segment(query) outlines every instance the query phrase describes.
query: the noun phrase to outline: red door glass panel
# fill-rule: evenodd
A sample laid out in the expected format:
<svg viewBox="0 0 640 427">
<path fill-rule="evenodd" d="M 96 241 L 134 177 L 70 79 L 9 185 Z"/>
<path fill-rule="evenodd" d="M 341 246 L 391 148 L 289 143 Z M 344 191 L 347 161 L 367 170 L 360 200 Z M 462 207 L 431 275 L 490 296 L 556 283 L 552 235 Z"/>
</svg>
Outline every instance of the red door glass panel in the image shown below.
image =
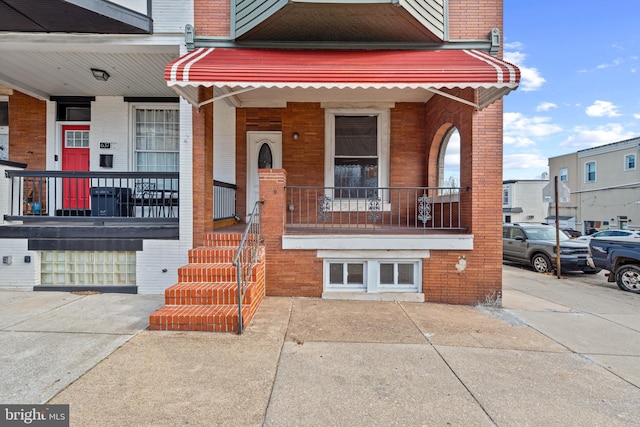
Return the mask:
<svg viewBox="0 0 640 427">
<path fill-rule="evenodd" d="M 89 142 L 89 131 L 90 127 L 87 125 L 66 125 L 62 127 L 62 171 L 89 171 L 89 161 L 90 157 Z M 63 181 L 63 209 L 90 209 L 90 184 L 88 178 L 65 178 Z"/>
</svg>

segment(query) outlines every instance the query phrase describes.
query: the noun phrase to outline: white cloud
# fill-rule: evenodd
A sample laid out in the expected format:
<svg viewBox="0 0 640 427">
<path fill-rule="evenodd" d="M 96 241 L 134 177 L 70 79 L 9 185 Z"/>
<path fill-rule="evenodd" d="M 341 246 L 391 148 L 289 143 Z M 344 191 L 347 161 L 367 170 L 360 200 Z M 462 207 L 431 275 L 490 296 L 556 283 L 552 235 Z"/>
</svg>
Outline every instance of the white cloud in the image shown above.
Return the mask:
<svg viewBox="0 0 640 427">
<path fill-rule="evenodd" d="M 640 121 L 640 113 L 637 113 L 632 116 L 636 119 L 639 119 Z"/>
<path fill-rule="evenodd" d="M 542 156 L 538 153 L 522 153 L 518 154 L 510 154 L 504 155 L 503 162 L 504 169 L 536 169 L 543 168 L 548 166 L 548 159 L 546 156 Z"/>
<path fill-rule="evenodd" d="M 546 81 L 536 68 L 528 67 L 524 65 L 527 55 L 517 50 L 511 51 L 506 51 L 506 45 L 505 47 L 504 58 L 506 61 L 517 65 L 521 73 L 520 87 L 519 89 L 523 91 L 534 91 L 540 89 Z M 522 49 L 523 45 L 517 42 L 509 45 L 515 49 Z"/>
<path fill-rule="evenodd" d="M 591 128 L 580 126 L 573 129 L 573 134 L 560 144 L 561 147 L 569 147 L 576 150 L 581 149 L 599 146 L 615 142 L 632 138 L 635 134 L 629 131 L 626 131 L 622 125 L 614 123 L 610 123 L 602 126 Z"/>
<path fill-rule="evenodd" d="M 520 50 L 524 49 L 524 44 L 516 41 L 517 42 L 505 43 L 504 46 L 505 50 Z"/>
<path fill-rule="evenodd" d="M 525 138 L 535 138 L 544 137 L 562 131 L 562 126 L 551 123 L 551 117 L 537 116 L 529 117 L 525 116 L 521 113 L 514 113 L 506 112 L 504 115 L 504 136 L 518 139 Z"/>
<path fill-rule="evenodd" d="M 593 117 L 612 117 L 621 116 L 618 112 L 618 107 L 612 103 L 608 101 L 596 100 L 591 106 L 587 107 L 585 111 L 588 116 Z"/>
<path fill-rule="evenodd" d="M 597 65 L 596 68 L 597 69 L 603 69 L 613 67 L 615 67 L 623 63 L 624 62 L 623 60 L 618 58 L 609 63 L 605 63 Z"/>
<path fill-rule="evenodd" d="M 547 111 L 554 108 L 558 108 L 558 107 L 555 103 L 549 102 L 542 102 L 536 107 L 536 111 Z"/>
<path fill-rule="evenodd" d="M 454 169 L 459 170 L 460 162 L 460 136 L 458 131 L 456 130 L 451 136 L 447 144 L 445 155 L 445 169 L 453 168 Z"/>
</svg>

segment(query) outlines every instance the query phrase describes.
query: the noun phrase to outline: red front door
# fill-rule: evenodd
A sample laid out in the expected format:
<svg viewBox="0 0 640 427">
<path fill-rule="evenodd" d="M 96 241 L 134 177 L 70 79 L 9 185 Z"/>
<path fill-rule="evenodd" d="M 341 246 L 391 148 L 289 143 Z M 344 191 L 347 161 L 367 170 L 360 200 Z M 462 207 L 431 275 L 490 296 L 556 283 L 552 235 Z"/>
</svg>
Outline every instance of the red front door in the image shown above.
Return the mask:
<svg viewBox="0 0 640 427">
<path fill-rule="evenodd" d="M 62 171 L 89 171 L 90 156 L 89 143 L 89 133 L 90 127 L 87 125 L 64 125 L 62 128 Z M 76 179 L 66 178 L 63 184 L 63 208 L 68 209 L 89 209 L 90 205 L 90 196 L 89 179 L 84 178 L 80 179 Z"/>
</svg>

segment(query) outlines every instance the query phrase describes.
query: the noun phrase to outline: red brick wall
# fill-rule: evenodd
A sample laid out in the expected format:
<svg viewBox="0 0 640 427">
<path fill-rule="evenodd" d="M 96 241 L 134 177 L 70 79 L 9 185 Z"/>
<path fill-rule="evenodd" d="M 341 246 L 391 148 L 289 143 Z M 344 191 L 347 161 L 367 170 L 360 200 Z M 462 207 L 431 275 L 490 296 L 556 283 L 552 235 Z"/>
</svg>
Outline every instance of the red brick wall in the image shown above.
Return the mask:
<svg viewBox="0 0 640 427">
<path fill-rule="evenodd" d="M 449 0 L 449 36 L 451 40 L 462 39 L 487 39 L 492 28 L 499 28 L 502 32 L 503 26 L 503 0 Z"/>
<path fill-rule="evenodd" d="M 230 7 L 231 1 L 227 0 L 194 0 L 194 22 L 195 32 L 197 36 L 228 36 L 230 33 Z"/>
<path fill-rule="evenodd" d="M 474 251 L 431 251 L 431 257 L 423 261 L 423 289 L 427 301 L 461 304 L 474 304 L 485 301 L 487 296 L 500 294 L 502 287 L 501 203 L 502 179 L 502 101 L 498 101 L 479 113 L 471 107 L 443 97 L 434 97 L 427 104 L 426 125 L 431 153 L 435 153 L 443 134 L 441 130 L 454 126 L 458 129 L 461 141 L 460 166 L 461 187 L 469 187 L 470 191 L 462 191 L 460 197 L 462 204 L 461 217 L 463 226 L 469 226 L 469 233 L 474 234 Z M 466 267 L 460 271 L 455 267 L 463 256 Z M 427 165 L 434 169 L 437 159 L 430 158 Z"/>
<path fill-rule="evenodd" d="M 425 167 L 427 156 L 427 149 L 425 118 L 425 105 L 417 103 L 397 103 L 395 108 L 391 110 L 391 135 L 390 158 L 390 187 L 399 187 L 422 186 L 426 185 L 426 171 Z"/>
<path fill-rule="evenodd" d="M 423 261 L 423 289 L 427 301 L 461 304 L 475 304 L 501 292 L 501 240 L 500 236 L 502 175 L 501 166 L 501 104 L 498 103 L 479 113 L 471 107 L 443 97 L 434 97 L 428 104 L 400 103 L 391 112 L 391 186 L 421 186 L 427 181 L 427 165 L 435 164 L 426 156 L 433 146 L 441 143 L 441 129 L 456 126 L 461 134 L 462 186 L 470 186 L 470 191 L 462 194 L 464 209 L 463 222 L 474 235 L 474 251 L 431 251 L 431 257 Z M 281 236 L 286 206 L 284 195 L 285 179 L 287 185 L 322 185 L 324 181 L 324 112 L 317 103 L 294 103 L 283 109 L 239 109 L 237 113 L 238 149 L 238 185 L 244 187 L 246 164 L 245 141 L 244 134 L 246 130 L 276 130 L 280 125 L 283 133 L 283 171 L 275 171 L 282 175 L 265 185 L 261 180 L 261 196 L 267 200 L 264 210 L 263 220 L 267 250 L 267 295 L 319 297 L 322 292 L 322 260 L 318 259 L 315 251 L 282 251 Z M 456 91 L 456 95 L 472 99 L 473 91 Z M 293 131 L 300 134 L 298 141 L 293 140 Z M 240 204 L 244 205 L 244 198 L 239 197 Z M 464 262 L 467 267 L 458 269 Z"/>
<path fill-rule="evenodd" d="M 262 169 L 260 173 L 260 198 L 266 201 L 262 208 L 262 228 L 266 249 L 266 294 L 270 296 L 291 296 L 320 297 L 322 292 L 322 260 L 316 257 L 316 250 L 306 251 L 282 251 L 282 235 L 284 230 L 285 206 L 285 196 L 284 187 L 287 183 L 287 173 L 283 170 L 270 170 Z"/>
<path fill-rule="evenodd" d="M 12 161 L 27 164 L 27 169 L 36 170 L 46 170 L 46 102 L 29 96 L 20 92 L 14 91 L 13 95 L 9 96 L 9 160 Z"/>
</svg>

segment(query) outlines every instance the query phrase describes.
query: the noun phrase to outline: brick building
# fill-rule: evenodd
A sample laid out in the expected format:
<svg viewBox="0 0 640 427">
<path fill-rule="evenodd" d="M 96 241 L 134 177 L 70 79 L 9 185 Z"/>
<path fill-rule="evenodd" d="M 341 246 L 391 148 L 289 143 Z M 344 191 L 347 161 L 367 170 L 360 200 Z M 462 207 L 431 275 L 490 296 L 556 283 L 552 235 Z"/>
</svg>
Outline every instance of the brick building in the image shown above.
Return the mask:
<svg viewBox="0 0 640 427">
<path fill-rule="evenodd" d="M 222 330 L 205 319 L 219 315 L 210 305 L 228 305 L 218 288 L 231 286 L 230 258 L 223 261 L 216 257 L 242 235 L 224 224 L 249 222 L 257 201 L 260 208 L 259 268 L 252 270 L 247 316 L 251 316 L 263 294 L 335 298 L 420 301 L 471 304 L 501 295 L 502 96 L 517 88 L 520 77 L 518 68 L 501 60 L 502 0 L 437 0 L 372 2 L 312 2 L 194 0 L 192 25 L 185 25 L 185 45 L 180 47 L 181 56 L 169 62 L 164 71 L 165 83 L 180 96 L 180 201 L 179 242 L 189 245 L 189 263 L 177 270 L 178 284 L 166 287 L 167 306 L 151 317 L 152 328 Z M 455 129 L 460 134 L 461 160 L 460 188 L 445 188 L 442 163 L 448 138 Z M 200 308 L 196 319 L 186 320 L 185 295 Z"/>
</svg>

